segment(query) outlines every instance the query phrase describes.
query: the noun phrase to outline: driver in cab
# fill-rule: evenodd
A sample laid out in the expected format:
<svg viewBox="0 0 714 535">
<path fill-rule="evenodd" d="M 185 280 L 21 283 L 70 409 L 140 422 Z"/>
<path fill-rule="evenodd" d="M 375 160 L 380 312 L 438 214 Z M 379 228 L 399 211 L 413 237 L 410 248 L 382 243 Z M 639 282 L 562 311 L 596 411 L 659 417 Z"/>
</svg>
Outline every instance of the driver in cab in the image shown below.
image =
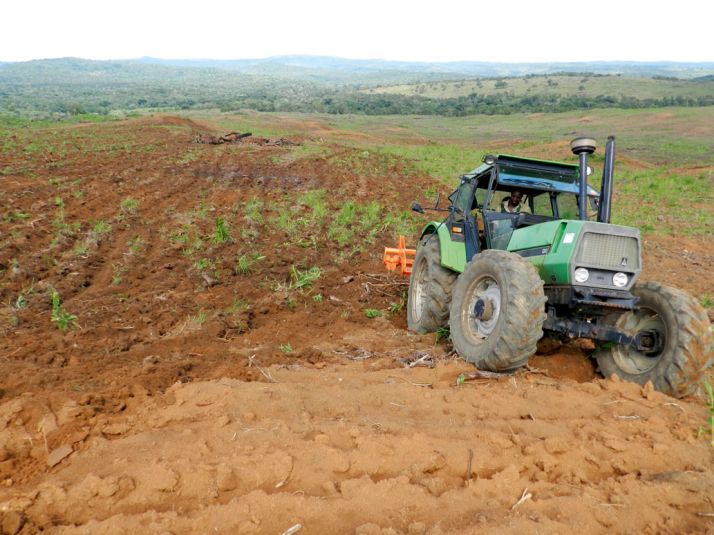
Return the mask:
<svg viewBox="0 0 714 535">
<path fill-rule="evenodd" d="M 524 196 L 523 192 L 519 190 L 514 190 L 509 197 L 505 197 L 500 204 L 500 209 L 501 213 L 511 213 L 515 214 L 522 213 L 531 213 L 529 208 L 526 203 L 523 202 Z"/>
</svg>

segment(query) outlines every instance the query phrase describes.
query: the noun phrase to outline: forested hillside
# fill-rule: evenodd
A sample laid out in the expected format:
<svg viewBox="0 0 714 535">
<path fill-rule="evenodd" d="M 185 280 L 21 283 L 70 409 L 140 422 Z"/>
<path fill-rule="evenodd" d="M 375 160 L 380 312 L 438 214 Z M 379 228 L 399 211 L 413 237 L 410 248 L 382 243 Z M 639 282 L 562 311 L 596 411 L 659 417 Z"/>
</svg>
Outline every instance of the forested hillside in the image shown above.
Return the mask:
<svg viewBox="0 0 714 535">
<path fill-rule="evenodd" d="M 94 61 L 72 58 L 0 64 L 0 115 L 41 118 L 83 114 L 118 115 L 139 111 L 202 109 L 275 111 L 343 114 L 350 113 L 374 115 L 405 114 L 460 116 L 474 114 L 507 114 L 517 112 L 541 112 L 596 108 L 632 108 L 678 106 L 706 106 L 714 104 L 714 64 L 577 64 L 529 65 L 535 74 L 517 76 L 493 75 L 497 73 L 521 73 L 527 65 L 468 63 L 424 64 L 370 60 L 341 60 L 337 58 L 309 58 L 297 56 L 262 60 L 172 60 Z"/>
</svg>

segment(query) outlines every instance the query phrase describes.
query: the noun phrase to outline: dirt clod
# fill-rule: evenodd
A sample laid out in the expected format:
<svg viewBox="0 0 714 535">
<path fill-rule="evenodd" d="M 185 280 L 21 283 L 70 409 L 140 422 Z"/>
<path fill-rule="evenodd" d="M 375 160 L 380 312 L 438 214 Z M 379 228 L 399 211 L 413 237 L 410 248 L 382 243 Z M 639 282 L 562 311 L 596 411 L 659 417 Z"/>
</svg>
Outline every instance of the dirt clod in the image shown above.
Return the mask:
<svg viewBox="0 0 714 535">
<path fill-rule="evenodd" d="M 10 511 L 3 514 L 2 521 L 2 530 L 3 534 L 12 535 L 18 534 L 25 524 L 27 519 L 23 512 L 16 511 Z"/>
<path fill-rule="evenodd" d="M 47 466 L 53 467 L 62 461 L 66 457 L 71 454 L 73 450 L 71 445 L 65 444 L 56 448 L 49 453 L 47 457 Z"/>
</svg>

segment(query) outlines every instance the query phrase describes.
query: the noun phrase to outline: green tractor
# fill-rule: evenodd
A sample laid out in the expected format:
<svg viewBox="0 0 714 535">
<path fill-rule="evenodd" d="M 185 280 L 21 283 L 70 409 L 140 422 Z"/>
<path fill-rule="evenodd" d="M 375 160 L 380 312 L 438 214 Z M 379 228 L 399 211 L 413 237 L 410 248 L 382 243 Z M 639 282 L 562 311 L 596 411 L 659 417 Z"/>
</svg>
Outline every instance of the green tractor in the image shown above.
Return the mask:
<svg viewBox="0 0 714 535">
<path fill-rule="evenodd" d="M 587 185 L 588 157 L 597 148 L 594 139 L 578 138 L 571 142 L 571 149 L 579 158 L 579 165 L 503 155 L 485 155 L 482 165 L 461 177 L 459 186 L 450 196 L 448 209 L 432 208 L 449 212 L 445 219 L 428 223 L 423 230 L 411 267 L 407 312 L 408 328 L 421 334 L 448 327 L 455 352 L 481 369 L 499 372 L 517 369 L 526 364 L 543 335 L 560 339 L 589 338 L 596 342 L 595 358 L 601 372 L 641 384 L 651 381 L 656 389 L 679 398 L 695 391 L 706 369 L 713 364 L 714 343 L 708 318 L 701 306 L 685 292 L 653 282 L 638 283 L 642 267 L 640 230 L 610 223 L 615 147 L 614 137 L 607 138 L 601 192 Z M 416 202 L 411 209 L 424 214 L 424 209 Z"/>
</svg>

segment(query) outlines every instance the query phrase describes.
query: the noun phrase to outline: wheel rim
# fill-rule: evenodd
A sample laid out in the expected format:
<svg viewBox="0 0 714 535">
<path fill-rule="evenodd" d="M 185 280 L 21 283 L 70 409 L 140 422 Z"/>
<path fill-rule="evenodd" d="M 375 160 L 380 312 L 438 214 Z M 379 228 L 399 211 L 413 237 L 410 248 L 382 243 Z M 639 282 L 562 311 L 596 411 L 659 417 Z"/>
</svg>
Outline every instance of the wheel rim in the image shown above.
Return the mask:
<svg viewBox="0 0 714 535">
<path fill-rule="evenodd" d="M 421 258 L 417 265 L 415 267 L 412 275 L 414 278 L 414 285 L 413 294 L 410 299 L 412 316 L 415 322 L 420 322 L 425 304 L 426 297 L 427 263 L 426 258 Z"/>
<path fill-rule="evenodd" d="M 482 343 L 492 334 L 499 320 L 501 308 L 501 292 L 498 282 L 490 276 L 483 276 L 472 281 L 467 291 L 468 298 L 462 311 L 461 318 L 464 334 L 470 338 L 472 343 L 477 344 Z"/>
<path fill-rule="evenodd" d="M 613 348 L 613 358 L 616 364 L 625 372 L 632 375 L 638 375 L 652 370 L 659 362 L 663 349 L 649 353 L 638 351 L 630 346 L 618 345 Z M 666 345 L 666 326 L 660 315 L 654 310 L 647 308 L 641 308 L 638 312 L 624 314 L 617 322 L 617 326 L 631 336 L 643 331 L 656 331 L 662 340 L 661 349 Z"/>
</svg>

